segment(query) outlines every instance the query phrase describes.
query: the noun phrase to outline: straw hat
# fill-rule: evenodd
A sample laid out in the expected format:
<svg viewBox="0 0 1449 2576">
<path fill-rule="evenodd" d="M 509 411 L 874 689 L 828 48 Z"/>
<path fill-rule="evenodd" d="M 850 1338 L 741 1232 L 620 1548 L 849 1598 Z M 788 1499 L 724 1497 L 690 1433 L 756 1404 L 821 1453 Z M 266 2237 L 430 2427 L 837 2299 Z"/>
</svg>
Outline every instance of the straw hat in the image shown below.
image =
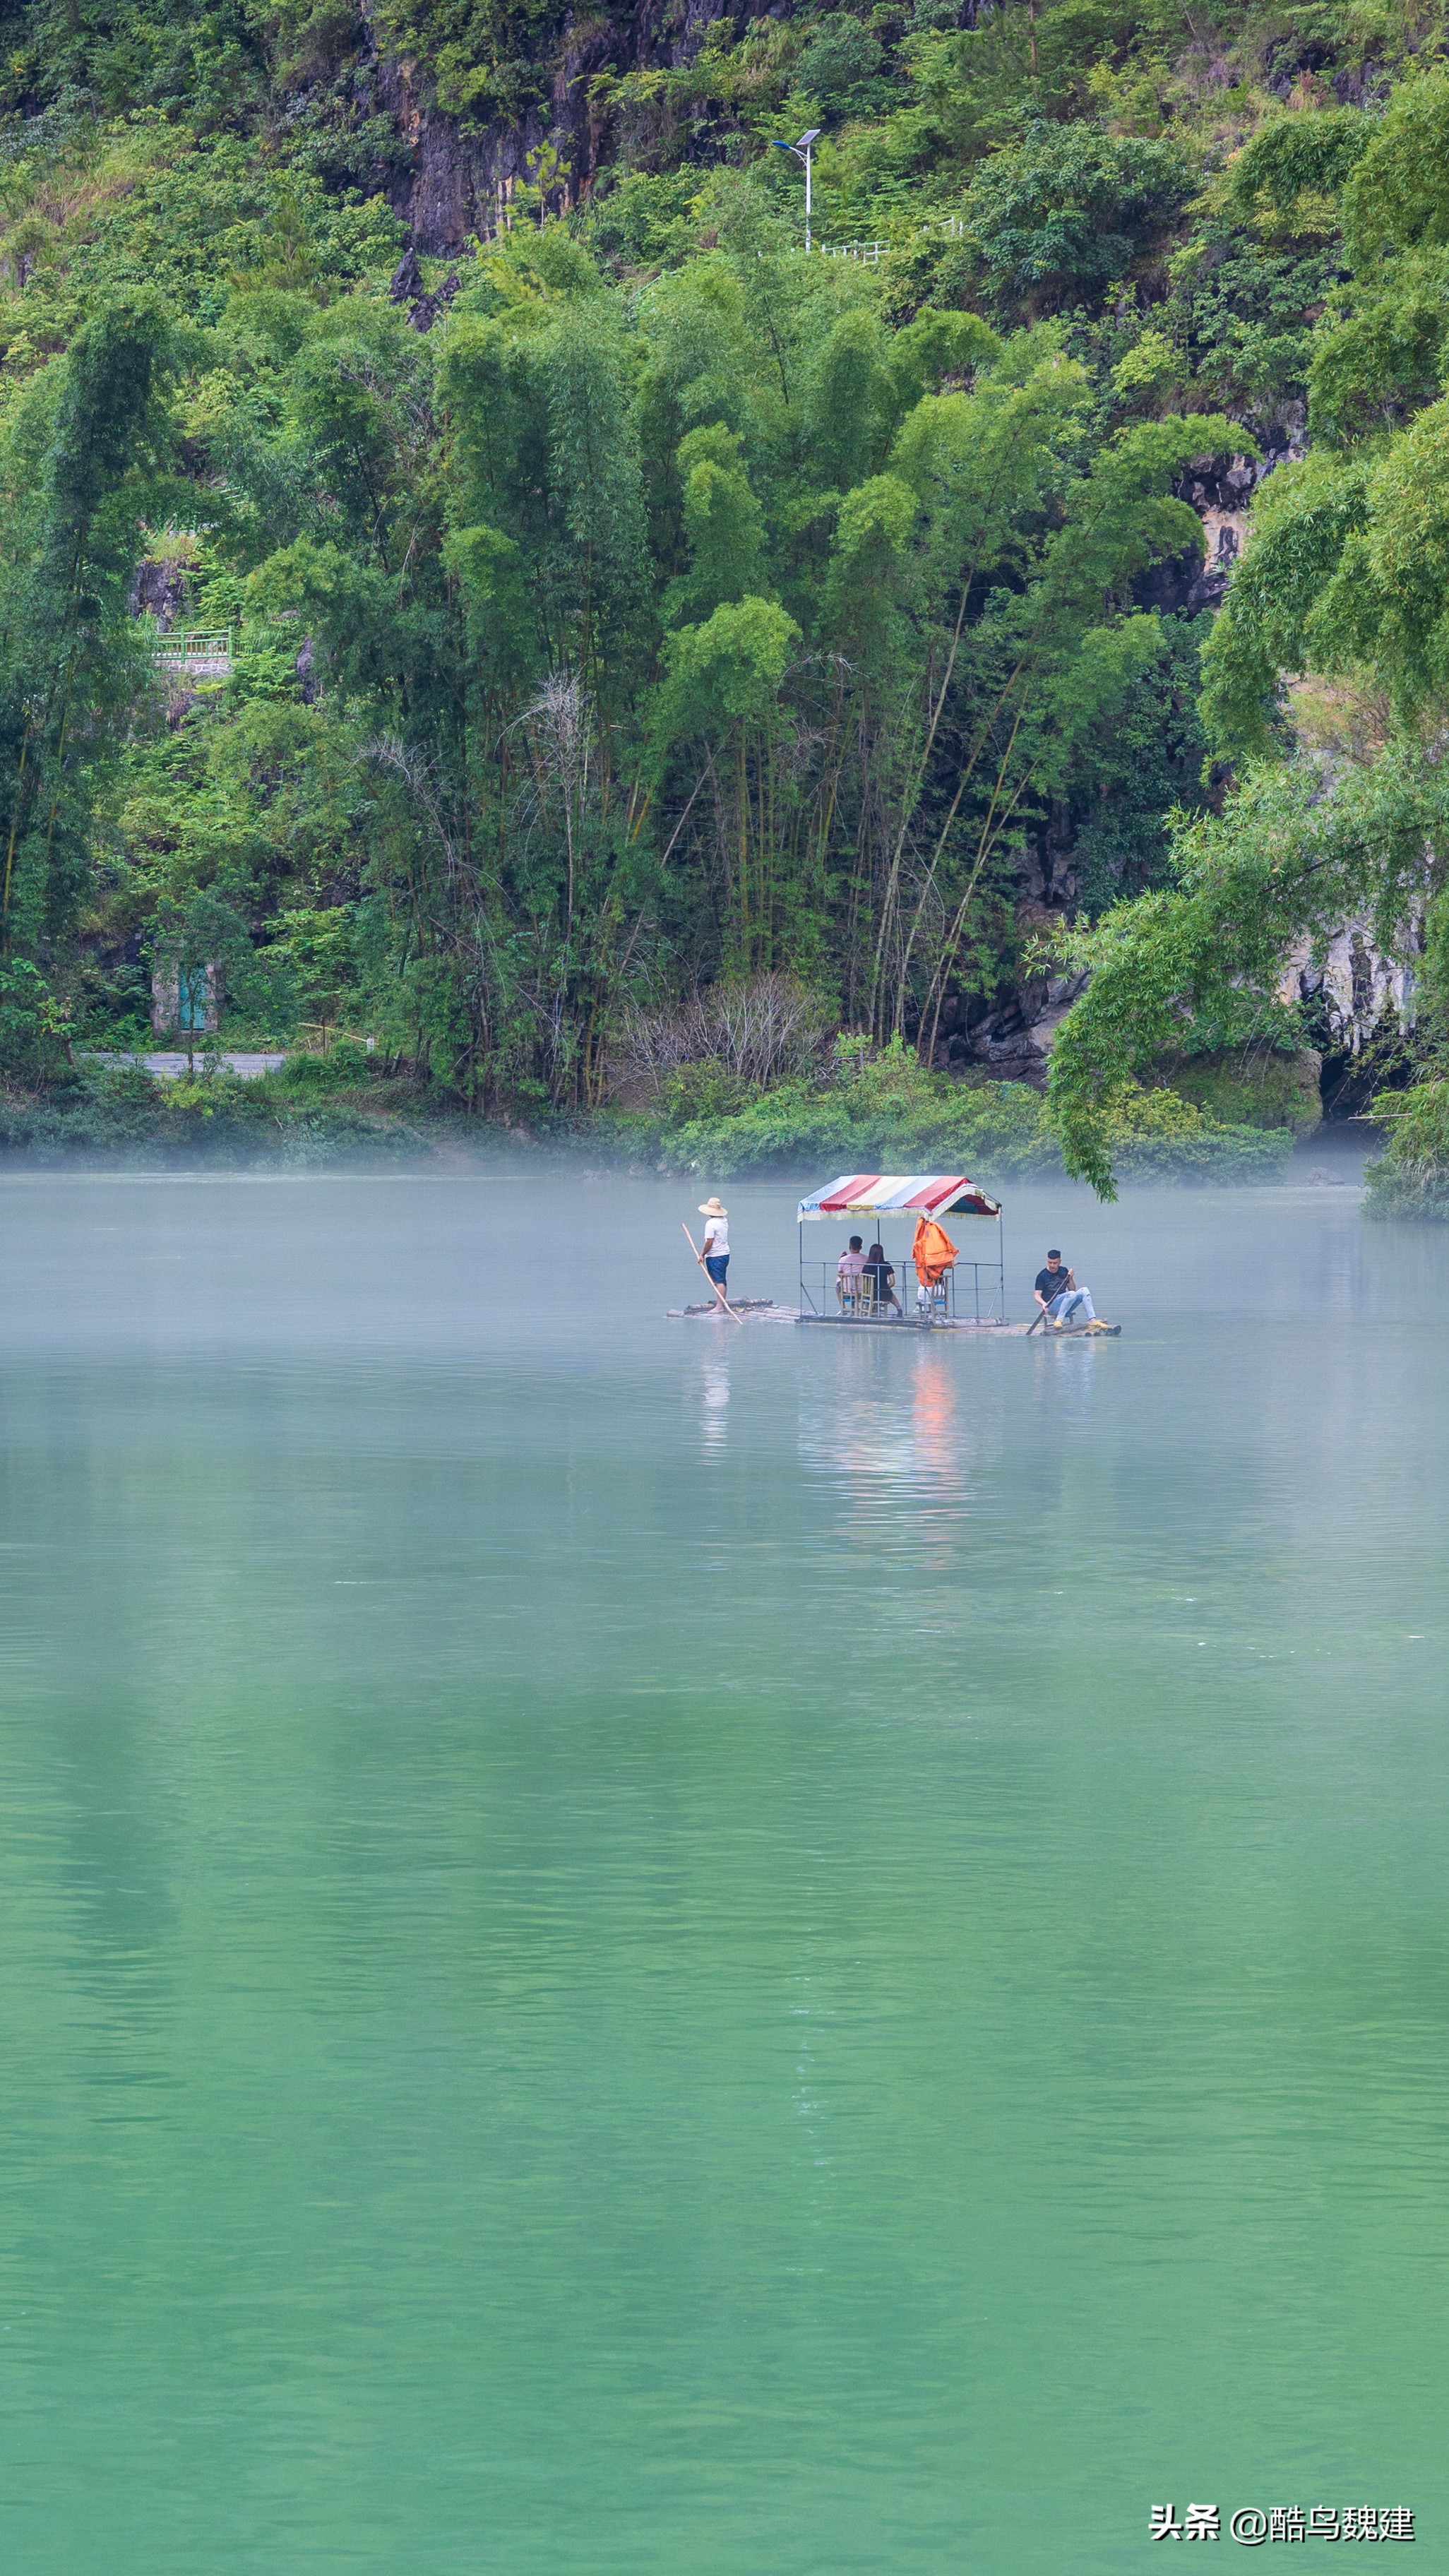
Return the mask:
<svg viewBox="0 0 1449 2576">
<path fill-rule="evenodd" d="M 727 1216 L 727 1210 L 716 1196 L 699 1205 L 698 1213 L 719 1217 Z"/>
</svg>

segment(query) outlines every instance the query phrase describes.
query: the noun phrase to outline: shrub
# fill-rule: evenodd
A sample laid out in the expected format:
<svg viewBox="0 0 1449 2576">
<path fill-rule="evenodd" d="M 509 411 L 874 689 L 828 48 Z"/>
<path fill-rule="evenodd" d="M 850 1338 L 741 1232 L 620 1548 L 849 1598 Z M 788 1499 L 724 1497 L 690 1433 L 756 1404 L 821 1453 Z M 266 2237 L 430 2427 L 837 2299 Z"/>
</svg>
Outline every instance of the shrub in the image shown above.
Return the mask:
<svg viewBox="0 0 1449 2576">
<path fill-rule="evenodd" d="M 635 1012 L 626 1022 L 615 1050 L 615 1087 L 649 1101 L 662 1102 L 674 1077 L 685 1067 L 712 1066 L 750 1087 L 763 1087 L 819 1068 L 827 1045 L 827 1017 L 821 1001 L 787 974 L 764 973 L 711 986 L 674 1013 Z"/>
<path fill-rule="evenodd" d="M 285 1065 L 262 1078 L 270 1098 L 316 1098 L 354 1089 L 370 1080 L 374 1061 L 356 1041 L 338 1040 L 329 1053 L 316 1055 L 299 1051 L 289 1053 Z"/>
<path fill-rule="evenodd" d="M 747 1080 L 717 1058 L 709 1057 L 694 1063 L 683 1064 L 669 1075 L 663 1086 L 662 1106 L 669 1123 L 681 1126 L 696 1120 L 725 1117 L 741 1111 L 753 1096 Z"/>
<path fill-rule="evenodd" d="M 1095 299 L 1160 241 L 1194 190 L 1194 170 L 1176 143 L 1110 135 L 1086 122 L 1031 127 L 1020 144 L 995 153 L 975 176 L 966 199 L 968 235 L 997 294 L 1009 306 L 1033 313 L 1055 310 L 1080 298 Z"/>
<path fill-rule="evenodd" d="M 0 1066 L 17 1075 L 43 1078 L 63 1067 L 67 1037 L 66 1013 L 35 966 L 24 960 L 0 962 Z"/>
<path fill-rule="evenodd" d="M 838 1096 L 814 1090 L 796 1080 L 759 1094 L 733 1116 L 694 1119 L 660 1138 L 660 1158 L 664 1169 L 707 1170 L 725 1177 L 760 1167 L 848 1158 L 853 1143 L 849 1115 Z"/>
<path fill-rule="evenodd" d="M 1119 1095 L 1109 1123 L 1113 1162 L 1129 1177 L 1186 1180 L 1204 1178 L 1223 1181 L 1277 1178 L 1292 1152 L 1293 1132 L 1289 1127 L 1267 1130 L 1248 1125 L 1226 1125 L 1215 1120 L 1173 1090 L 1128 1088 Z"/>
<path fill-rule="evenodd" d="M 797 82 L 806 95 L 815 97 L 828 113 L 840 113 L 850 106 L 861 84 L 870 82 L 880 66 L 883 51 L 879 40 L 857 20 L 845 14 L 836 14 L 808 41 L 797 66 Z"/>
<path fill-rule="evenodd" d="M 1372 1101 L 1372 1112 L 1387 1128 L 1386 1153 L 1366 1166 L 1365 1215 L 1378 1219 L 1397 1217 L 1440 1222 L 1449 1221 L 1449 1079 L 1438 1078 L 1413 1085 L 1403 1093 L 1380 1093 Z"/>
<path fill-rule="evenodd" d="M 707 1172 L 724 1178 L 767 1167 L 963 1171 L 988 1182 L 1060 1168 L 1059 1150 L 1043 1098 L 1024 1083 L 965 1083 L 926 1068 L 898 1042 L 868 1057 L 858 1041 L 841 1040 L 836 1079 L 823 1083 L 797 1078 L 756 1093 L 742 1106 L 675 1122 L 640 1120 L 635 1131 L 665 1169 Z M 1222 1123 L 1170 1090 L 1129 1090 L 1118 1101 L 1113 1120 L 1114 1151 L 1125 1173 L 1140 1178 L 1235 1180 L 1277 1177 L 1292 1150 L 1293 1131 Z"/>
<path fill-rule="evenodd" d="M 1220 1123 L 1268 1129 L 1287 1127 L 1300 1136 L 1312 1134 L 1323 1121 L 1320 1086 L 1321 1057 L 1307 1047 L 1291 1054 L 1276 1049 L 1250 1056 L 1235 1052 L 1190 1059 L 1171 1067 L 1171 1088 Z"/>
<path fill-rule="evenodd" d="M 656 1137 L 663 1168 L 717 1172 L 722 1177 L 769 1166 L 826 1166 L 910 1170 L 936 1167 L 1002 1175 L 1050 1165 L 1056 1158 L 1039 1096 L 1026 1085 L 993 1082 L 975 1088 L 927 1071 L 902 1050 L 893 1049 L 852 1076 L 824 1085 L 797 1079 L 757 1094 L 731 1115 L 694 1118 Z"/>
<path fill-rule="evenodd" d="M 202 1161 L 236 1167 L 277 1162 L 285 1164 L 390 1159 L 418 1151 L 423 1141 L 416 1129 L 395 1117 L 377 1118 L 341 1098 L 314 1095 L 299 1101 L 276 1076 L 248 1082 L 219 1070 L 171 1082 L 156 1081 L 141 1068 L 81 1064 L 72 1080 L 41 1095 L 14 1093 L 0 1098 L 0 1152 L 46 1163 L 105 1159 L 153 1169 Z"/>
<path fill-rule="evenodd" d="M 99 1067 L 82 1062 L 65 1085 L 40 1096 L 15 1091 L 0 1098 L 0 1152 L 50 1161 L 76 1154 L 128 1157 L 152 1135 L 160 1109 L 160 1086 L 141 1066 Z"/>
</svg>

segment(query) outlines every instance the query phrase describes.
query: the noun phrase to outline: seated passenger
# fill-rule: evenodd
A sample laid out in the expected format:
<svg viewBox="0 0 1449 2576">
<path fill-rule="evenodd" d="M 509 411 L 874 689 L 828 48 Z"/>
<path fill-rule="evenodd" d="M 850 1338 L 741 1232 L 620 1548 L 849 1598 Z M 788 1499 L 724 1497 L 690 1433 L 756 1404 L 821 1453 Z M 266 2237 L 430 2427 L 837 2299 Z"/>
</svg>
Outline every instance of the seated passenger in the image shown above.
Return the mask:
<svg viewBox="0 0 1449 2576">
<path fill-rule="evenodd" d="M 892 1306 L 898 1315 L 904 1312 L 894 1292 L 895 1268 L 889 1263 L 881 1243 L 877 1240 L 869 1249 L 865 1257 L 863 1279 L 872 1305 L 879 1307 Z"/>
<path fill-rule="evenodd" d="M 840 1256 L 837 1267 L 837 1301 L 842 1312 L 853 1311 L 860 1297 L 864 1260 L 862 1237 L 851 1236 L 847 1251 Z"/>
</svg>

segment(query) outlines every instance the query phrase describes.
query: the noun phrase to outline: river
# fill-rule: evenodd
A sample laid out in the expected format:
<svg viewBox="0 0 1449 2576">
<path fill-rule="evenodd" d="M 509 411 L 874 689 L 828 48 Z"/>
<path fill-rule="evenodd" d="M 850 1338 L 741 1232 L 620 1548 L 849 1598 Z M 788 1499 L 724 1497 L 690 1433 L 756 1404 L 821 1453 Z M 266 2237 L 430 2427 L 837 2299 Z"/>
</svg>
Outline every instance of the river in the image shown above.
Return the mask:
<svg viewBox="0 0 1449 2576">
<path fill-rule="evenodd" d="M 1047 1243 L 1060 1242 L 1124 1337 L 1057 1346 L 664 1321 L 696 1284 L 680 1233 L 704 1187 L 511 1171 L 439 1178 L 9 1178 L 0 1184 L 0 1793 L 4 1814 L 0 2290 L 0 2527 L 22 2576 L 1061 2576 L 1111 2576 L 1155 2559 L 1152 2506 L 1273 2507 L 1414 2507 L 1423 2569 L 1448 2569 L 1449 1949 L 1444 1911 L 1448 1232 L 1361 1224 L 1352 1187 L 1129 1195 L 1108 1210 L 1065 1188 L 1009 1191 L 1007 1254 L 1016 1314 Z M 777 1181 L 729 1189 L 737 1292 L 792 1292 L 795 1189 Z"/>
</svg>

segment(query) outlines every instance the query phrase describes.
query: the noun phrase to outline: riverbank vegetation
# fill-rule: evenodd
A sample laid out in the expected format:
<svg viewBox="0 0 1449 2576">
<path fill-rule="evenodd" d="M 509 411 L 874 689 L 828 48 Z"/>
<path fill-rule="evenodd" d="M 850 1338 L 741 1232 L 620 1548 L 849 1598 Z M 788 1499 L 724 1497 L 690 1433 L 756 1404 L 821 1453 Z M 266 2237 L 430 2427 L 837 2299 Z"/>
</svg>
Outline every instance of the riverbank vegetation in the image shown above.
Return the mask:
<svg viewBox="0 0 1449 2576">
<path fill-rule="evenodd" d="M 1438 788 L 1442 267 L 1449 238 L 1449 89 L 1435 9 L 1165 8 L 1155 0 L 966 0 L 730 17 L 646 44 L 634 19 L 589 22 L 537 11 L 223 12 L 181 21 L 158 0 L 109 0 L 81 21 L 38 0 L 12 11 L 0 95 L 0 1071 L 10 1092 L 0 1142 L 46 1152 L 140 1128 L 316 1152 L 352 1118 L 369 1152 L 472 1119 L 719 1172 L 865 1152 L 1008 1171 L 1055 1159 L 1107 1190 L 1117 1169 L 1273 1169 L 1311 1115 L 1304 1074 L 1327 1044 L 1312 960 L 1350 915 L 1414 961 L 1421 1007 L 1377 1042 L 1402 1093 L 1386 1151 L 1400 1201 L 1438 1205 Z M 167 1096 L 92 1057 L 144 1047 L 155 993 L 222 998 L 221 1042 L 344 1049 L 345 1082 L 297 1070 L 245 1087 L 214 1073 Z M 433 256 L 418 169 L 501 171 L 492 207 Z M 798 1015 L 792 1044 L 743 1059 L 725 1024 L 740 999 Z M 770 141 L 816 125 L 816 249 L 804 255 L 797 164 Z M 1045 1100 L 1031 1035 L 1061 1023 Z M 1213 622 L 1255 479 L 1252 539 Z"/>
<path fill-rule="evenodd" d="M 1063 1168 L 1060 1142 L 1043 1096 L 1022 1083 L 965 1083 L 926 1068 L 898 1040 L 862 1062 L 859 1044 L 816 1072 L 742 1083 L 719 1064 L 692 1067 L 644 1106 L 616 1106 L 530 1124 L 506 1114 L 492 1122 L 468 1116 L 441 1086 L 397 1073 L 346 1040 L 325 1057 L 301 1052 L 262 1076 L 238 1076 L 219 1053 L 197 1055 L 191 1073 L 155 1078 L 142 1063 L 86 1058 L 42 1087 L 13 1087 L 0 1098 L 0 1153 L 61 1165 L 116 1159 L 151 1168 L 193 1163 L 343 1165 L 404 1160 L 459 1163 L 496 1150 L 579 1152 L 611 1165 L 732 1177 L 755 1170 L 796 1170 L 832 1162 L 842 1169 L 966 1168 L 989 1183 Z M 1265 1125 L 1227 1119 L 1163 1086 L 1128 1089 L 1116 1107 L 1110 1132 L 1119 1169 L 1135 1180 L 1254 1181 L 1283 1177 L 1295 1139 L 1286 1117 Z"/>
</svg>

